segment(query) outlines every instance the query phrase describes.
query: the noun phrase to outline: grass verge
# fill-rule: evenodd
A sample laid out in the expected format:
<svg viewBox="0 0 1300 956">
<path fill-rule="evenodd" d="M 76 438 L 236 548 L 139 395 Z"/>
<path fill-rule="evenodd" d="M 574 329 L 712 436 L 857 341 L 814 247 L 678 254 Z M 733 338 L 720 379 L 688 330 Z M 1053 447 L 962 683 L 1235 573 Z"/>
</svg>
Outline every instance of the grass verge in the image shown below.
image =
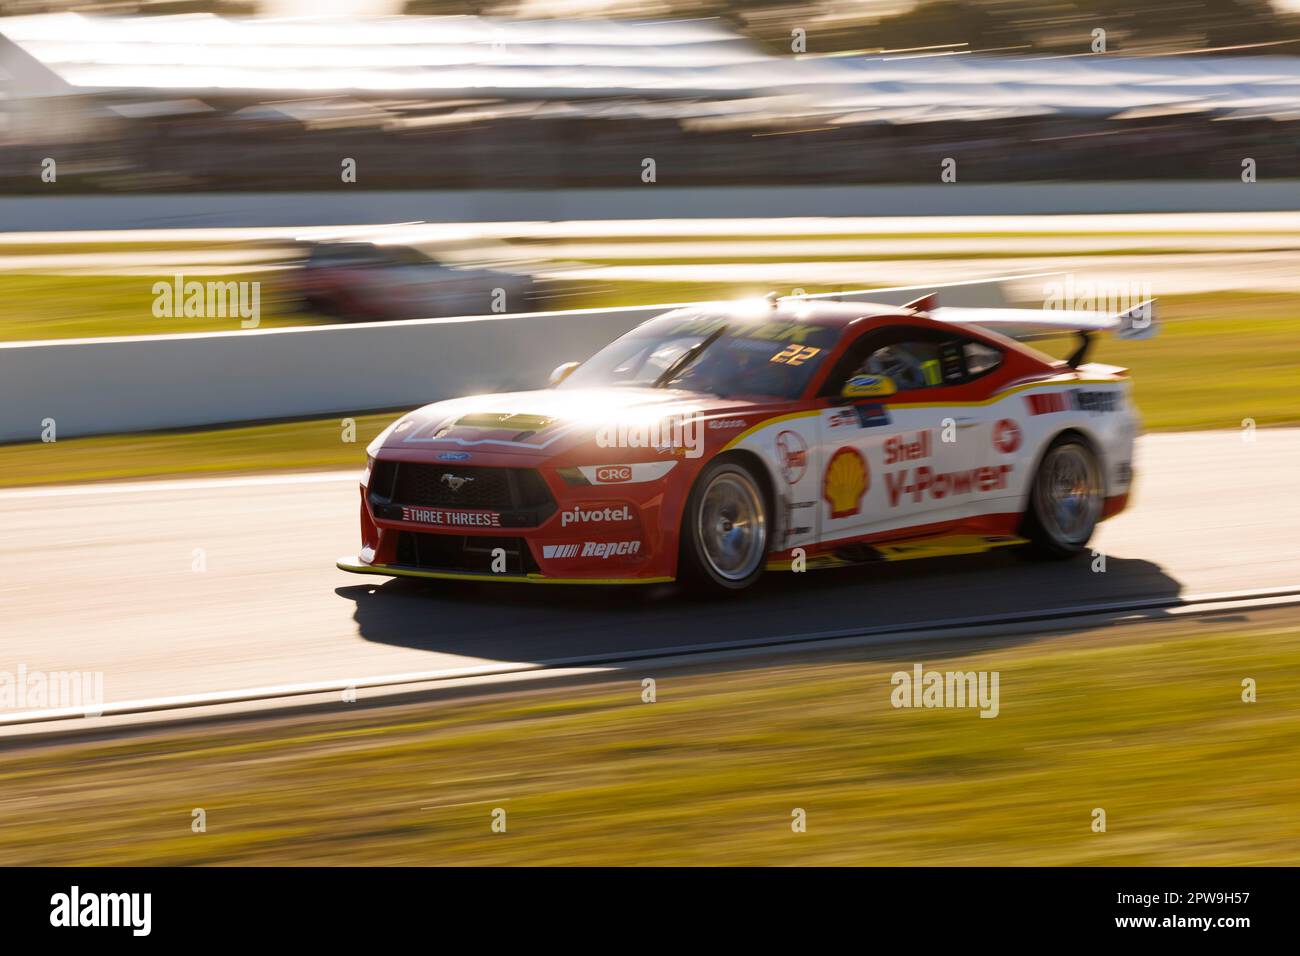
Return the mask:
<svg viewBox="0 0 1300 956">
<path fill-rule="evenodd" d="M 1252 419 L 1259 425 L 1300 424 L 1300 396 L 1295 369 L 1300 368 L 1300 295 L 1245 293 L 1166 297 L 1158 305 L 1162 326 L 1154 339 L 1128 342 L 1107 336 L 1099 336 L 1091 359 L 1131 368 L 1137 402 L 1146 428 L 1159 431 L 1240 428 L 1244 419 Z M 1053 343 L 1052 354 L 1063 358 L 1071 349 L 1071 342 Z"/>
<path fill-rule="evenodd" d="M 54 442 L 0 445 L 0 487 L 146 478 L 174 478 L 271 471 L 326 470 L 365 466 L 365 446 L 397 416 L 395 411 L 354 416 L 355 442 L 346 442 L 346 416 L 241 425 L 207 429 L 89 437 Z"/>
<path fill-rule="evenodd" d="M 11 274 L 0 275 L 0 340 L 9 341 L 171 334 L 241 330 L 239 316 L 219 318 L 157 317 L 152 313 L 156 297 L 152 290 L 156 281 L 171 283 L 177 270 L 159 275 L 103 275 Z M 185 278 L 203 283 L 259 281 L 259 328 L 289 327 L 321 324 L 330 320 L 299 310 L 289 298 L 278 291 L 269 273 L 218 275 L 194 274 Z"/>
<path fill-rule="evenodd" d="M 1044 639 L 1028 638 L 924 650 L 866 649 L 838 660 L 788 661 L 718 672 L 649 673 L 594 687 L 553 689 L 482 701 L 450 701 L 344 715 L 166 732 L 139 738 L 10 753 L 1 769 L 0 865 L 360 864 L 709 865 L 1261 865 L 1293 863 L 1300 854 L 1300 750 L 1300 626 L 1201 622 L 1155 624 Z M 1000 714 L 984 720 L 972 709 L 893 709 L 891 675 L 916 663 L 936 671 L 998 671 Z M 657 677 L 657 703 L 643 703 L 641 677 Z M 1257 681 L 1258 703 L 1242 702 L 1245 677 Z M 206 833 L 191 832 L 193 809 L 206 811 Z M 506 811 L 506 833 L 491 832 L 492 812 Z M 792 832 L 794 809 L 806 811 L 807 832 Z M 1091 830 L 1096 808 L 1106 811 L 1106 833 Z"/>
</svg>

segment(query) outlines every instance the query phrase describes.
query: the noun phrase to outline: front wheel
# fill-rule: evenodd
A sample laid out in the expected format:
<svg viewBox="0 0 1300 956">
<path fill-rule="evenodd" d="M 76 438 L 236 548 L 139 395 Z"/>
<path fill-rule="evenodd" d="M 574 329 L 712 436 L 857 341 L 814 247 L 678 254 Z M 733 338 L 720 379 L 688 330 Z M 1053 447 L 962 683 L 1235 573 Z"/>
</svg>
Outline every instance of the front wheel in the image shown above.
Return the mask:
<svg viewBox="0 0 1300 956">
<path fill-rule="evenodd" d="M 1104 491 L 1101 470 L 1096 454 L 1081 438 L 1063 435 L 1054 441 L 1045 453 L 1034 478 L 1024 530 L 1035 552 L 1044 557 L 1069 558 L 1084 551 L 1102 514 Z"/>
<path fill-rule="evenodd" d="M 768 549 L 768 523 L 766 499 L 757 478 L 746 466 L 730 461 L 719 461 L 705 468 L 689 497 L 683 518 L 681 560 L 687 581 L 706 590 L 739 591 L 752 585 L 763 573 Z"/>
</svg>

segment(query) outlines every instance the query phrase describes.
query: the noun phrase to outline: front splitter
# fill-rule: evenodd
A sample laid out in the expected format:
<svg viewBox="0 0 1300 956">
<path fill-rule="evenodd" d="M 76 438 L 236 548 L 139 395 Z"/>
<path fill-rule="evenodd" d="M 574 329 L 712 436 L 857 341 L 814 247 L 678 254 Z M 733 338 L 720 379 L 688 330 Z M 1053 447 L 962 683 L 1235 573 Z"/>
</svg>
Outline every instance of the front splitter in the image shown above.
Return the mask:
<svg viewBox="0 0 1300 956">
<path fill-rule="evenodd" d="M 493 583 L 592 585 L 640 585 L 672 582 L 675 578 L 669 577 L 615 578 L 564 578 L 535 574 L 518 575 L 477 572 L 465 572 L 433 570 L 394 565 L 368 564 L 361 561 L 356 555 L 337 559 L 336 565 L 339 569 L 355 573 L 399 577 L 445 580 L 472 581 Z"/>
</svg>

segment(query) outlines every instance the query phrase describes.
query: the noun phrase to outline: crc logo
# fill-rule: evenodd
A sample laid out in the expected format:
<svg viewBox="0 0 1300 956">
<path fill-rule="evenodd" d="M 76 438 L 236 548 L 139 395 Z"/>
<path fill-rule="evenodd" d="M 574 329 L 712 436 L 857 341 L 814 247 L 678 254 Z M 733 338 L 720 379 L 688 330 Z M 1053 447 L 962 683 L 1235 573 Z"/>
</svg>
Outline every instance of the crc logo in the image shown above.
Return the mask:
<svg viewBox="0 0 1300 956">
<path fill-rule="evenodd" d="M 777 435 L 775 441 L 776 450 L 780 461 L 783 476 L 789 485 L 796 484 L 806 474 L 807 464 L 807 445 L 803 438 L 794 431 L 784 430 Z"/>
<path fill-rule="evenodd" d="M 1020 427 L 1013 419 L 1002 419 L 996 423 L 993 432 L 993 442 L 997 450 L 1005 454 L 1011 454 L 1019 449 L 1022 439 L 1022 431 Z"/>
<path fill-rule="evenodd" d="M 603 466 L 596 469 L 596 480 L 600 483 L 621 483 L 630 481 L 632 477 L 632 467 L 624 465 L 617 465 L 613 466 Z"/>
<path fill-rule="evenodd" d="M 475 480 L 474 478 L 460 476 L 449 473 L 445 473 L 440 477 L 440 482 L 448 486 L 452 492 L 458 492 L 466 484 Z"/>
</svg>

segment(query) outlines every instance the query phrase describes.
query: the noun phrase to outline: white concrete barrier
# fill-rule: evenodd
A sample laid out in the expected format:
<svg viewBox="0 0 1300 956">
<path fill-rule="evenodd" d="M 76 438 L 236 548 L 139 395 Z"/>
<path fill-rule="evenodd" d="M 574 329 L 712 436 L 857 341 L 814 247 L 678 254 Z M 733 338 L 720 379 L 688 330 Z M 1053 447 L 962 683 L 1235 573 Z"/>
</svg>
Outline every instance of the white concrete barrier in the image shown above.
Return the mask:
<svg viewBox="0 0 1300 956">
<path fill-rule="evenodd" d="M 439 399 L 480 392 L 541 387 L 556 364 L 586 359 L 609 342 L 644 321 L 675 306 L 655 305 L 628 309 L 605 309 L 193 334 L 12 343 L 0 345 L 0 442 L 39 441 L 45 420 L 54 419 L 59 438 L 416 406 Z M 944 303 L 978 307 L 1006 305 L 1003 278 L 943 287 Z M 839 298 L 901 304 L 936 289 L 926 286 L 841 294 Z"/>
</svg>

